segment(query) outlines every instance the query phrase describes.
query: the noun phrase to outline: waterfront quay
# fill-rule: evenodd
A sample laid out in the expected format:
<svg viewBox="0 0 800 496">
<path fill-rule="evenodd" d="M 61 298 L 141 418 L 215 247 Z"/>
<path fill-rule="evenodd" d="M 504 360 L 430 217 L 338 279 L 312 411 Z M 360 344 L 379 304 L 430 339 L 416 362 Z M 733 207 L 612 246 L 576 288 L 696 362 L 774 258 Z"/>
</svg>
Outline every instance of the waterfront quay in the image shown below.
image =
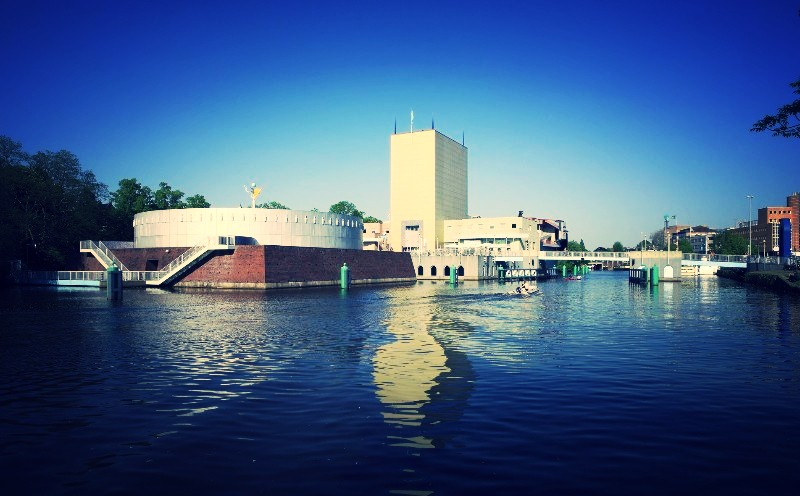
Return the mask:
<svg viewBox="0 0 800 496">
<path fill-rule="evenodd" d="M 571 281 L 555 278 L 539 282 L 540 296 L 509 295 L 510 285 L 491 281 L 420 281 L 410 284 L 252 291 L 183 288 L 128 291 L 123 301 L 109 301 L 98 288 L 13 287 L 1 290 L 0 372 L 5 379 L 0 387 L 0 469 L 6 494 L 266 493 L 275 494 L 530 494 L 533 488 L 543 494 L 791 494 L 799 482 L 795 449 L 800 443 L 796 413 L 800 403 L 800 301 L 709 275 L 653 287 L 628 284 L 626 272 L 602 271 Z"/>
</svg>

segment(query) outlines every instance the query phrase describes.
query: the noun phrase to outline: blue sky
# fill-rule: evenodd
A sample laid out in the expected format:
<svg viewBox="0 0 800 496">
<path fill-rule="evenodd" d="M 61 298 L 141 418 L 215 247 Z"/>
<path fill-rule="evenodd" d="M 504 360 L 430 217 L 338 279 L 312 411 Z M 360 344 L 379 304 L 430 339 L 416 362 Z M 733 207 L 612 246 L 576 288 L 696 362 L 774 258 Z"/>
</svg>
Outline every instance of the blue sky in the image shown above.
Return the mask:
<svg viewBox="0 0 800 496">
<path fill-rule="evenodd" d="M 428 128 L 433 117 L 439 130 L 459 141 L 463 132 L 469 152 L 469 209 L 472 216 L 526 215 L 566 219 L 572 239 L 583 238 L 589 248 L 620 240 L 628 246 L 663 224 L 663 214 L 676 215 L 678 222 L 725 227 L 748 217 L 747 194 L 754 194 L 753 207 L 784 204 L 787 195 L 800 189 L 800 141 L 748 132 L 753 122 L 795 98 L 788 84 L 800 77 L 800 3 L 777 1 L 444 2 L 3 2 L 0 28 L 4 67 L 0 83 L 0 133 L 21 142 L 27 151 L 68 149 L 113 190 L 121 178 L 135 177 L 153 188 L 162 180 L 190 195 L 200 192 L 216 207 L 248 204 L 241 185 L 254 181 L 264 186 L 263 200 L 277 200 L 295 209 L 326 208 L 344 198 L 379 219 L 388 216 L 389 138 L 396 118 L 398 130 L 408 130 L 410 109 L 415 109 L 415 128 Z"/>
</svg>

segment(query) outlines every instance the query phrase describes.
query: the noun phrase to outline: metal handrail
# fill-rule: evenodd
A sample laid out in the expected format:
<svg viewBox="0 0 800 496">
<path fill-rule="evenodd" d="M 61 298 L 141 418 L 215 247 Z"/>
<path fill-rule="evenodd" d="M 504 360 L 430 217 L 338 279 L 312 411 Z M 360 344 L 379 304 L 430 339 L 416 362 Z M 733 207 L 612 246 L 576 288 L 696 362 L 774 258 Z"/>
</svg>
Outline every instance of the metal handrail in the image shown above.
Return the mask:
<svg viewBox="0 0 800 496">
<path fill-rule="evenodd" d="M 172 272 L 174 270 L 182 265 L 185 261 L 199 252 L 207 250 L 209 246 L 203 245 L 198 245 L 187 250 L 160 270 L 155 273 L 159 275 L 153 279 L 162 279 L 169 276 Z"/>
<path fill-rule="evenodd" d="M 89 250 L 103 262 L 107 267 L 114 264 L 123 271 L 127 271 L 128 269 L 113 253 L 101 240 L 97 244 L 92 240 L 82 240 L 80 243 L 81 250 Z"/>
<path fill-rule="evenodd" d="M 120 270 L 124 271 L 128 271 L 128 269 L 113 253 L 102 241 L 98 241 L 97 245 L 100 250 L 107 255 L 107 257 L 111 259 L 117 266 Z"/>
<path fill-rule="evenodd" d="M 582 251 L 544 251 L 540 253 L 540 257 L 543 256 L 555 258 L 580 257 L 590 259 L 597 258 L 597 259 L 601 258 L 626 259 L 630 258 L 629 252 Z"/>
<path fill-rule="evenodd" d="M 20 273 L 22 281 L 42 281 L 65 280 L 100 281 L 105 280 L 106 271 L 24 271 Z"/>
<path fill-rule="evenodd" d="M 734 255 L 704 254 L 686 253 L 682 255 L 684 260 L 698 261 L 727 262 L 746 263 L 748 257 L 745 255 Z"/>
<path fill-rule="evenodd" d="M 106 266 L 111 266 L 115 261 L 109 257 L 105 252 L 100 249 L 94 241 L 90 240 L 82 240 L 80 243 L 81 249 L 84 249 L 92 251 L 92 253 L 99 257 Z"/>
</svg>

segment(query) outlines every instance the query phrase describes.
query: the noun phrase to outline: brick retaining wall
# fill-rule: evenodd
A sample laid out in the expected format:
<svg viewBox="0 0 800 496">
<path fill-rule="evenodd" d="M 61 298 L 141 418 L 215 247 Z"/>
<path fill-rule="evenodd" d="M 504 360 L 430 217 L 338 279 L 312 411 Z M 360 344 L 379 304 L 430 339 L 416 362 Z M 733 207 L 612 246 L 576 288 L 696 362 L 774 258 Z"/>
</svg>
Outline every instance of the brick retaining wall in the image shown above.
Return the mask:
<svg viewBox="0 0 800 496">
<path fill-rule="evenodd" d="M 220 253 L 214 255 L 179 281 L 175 286 L 192 286 L 258 288 L 278 288 L 333 285 L 339 285 L 340 271 L 343 262 L 351 268 L 351 280 L 353 284 L 414 281 L 415 273 L 409 254 L 402 253 L 324 248 L 269 246 L 238 246 L 233 253 Z"/>
</svg>

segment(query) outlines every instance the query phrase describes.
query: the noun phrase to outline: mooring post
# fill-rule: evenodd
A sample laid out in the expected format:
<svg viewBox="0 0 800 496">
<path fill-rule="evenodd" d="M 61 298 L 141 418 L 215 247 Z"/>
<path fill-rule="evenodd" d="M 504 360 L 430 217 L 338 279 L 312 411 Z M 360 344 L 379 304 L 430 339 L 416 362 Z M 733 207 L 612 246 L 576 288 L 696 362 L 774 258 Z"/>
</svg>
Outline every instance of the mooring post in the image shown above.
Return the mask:
<svg viewBox="0 0 800 496">
<path fill-rule="evenodd" d="M 341 289 L 348 289 L 351 283 L 350 274 L 350 268 L 344 262 L 340 270 L 340 285 Z"/>
<path fill-rule="evenodd" d="M 122 299 L 123 284 L 122 283 L 122 273 L 114 262 L 107 268 L 107 299 L 114 300 Z"/>
</svg>

